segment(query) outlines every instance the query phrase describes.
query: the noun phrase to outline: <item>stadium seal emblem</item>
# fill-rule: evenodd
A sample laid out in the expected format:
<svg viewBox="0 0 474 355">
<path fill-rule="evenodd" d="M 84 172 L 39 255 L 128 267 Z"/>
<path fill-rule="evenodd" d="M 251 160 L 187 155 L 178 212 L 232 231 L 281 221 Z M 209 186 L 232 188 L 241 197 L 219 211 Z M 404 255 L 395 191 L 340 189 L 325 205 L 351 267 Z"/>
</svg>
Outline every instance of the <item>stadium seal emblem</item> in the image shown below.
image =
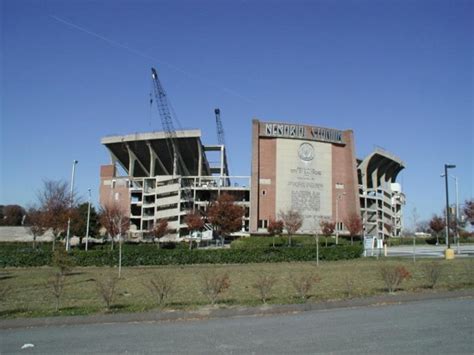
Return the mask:
<svg viewBox="0 0 474 355">
<path fill-rule="evenodd" d="M 313 146 L 309 143 L 302 143 L 299 148 L 298 151 L 298 155 L 301 160 L 305 162 L 308 162 L 313 160 L 314 158 L 314 150 Z"/>
</svg>

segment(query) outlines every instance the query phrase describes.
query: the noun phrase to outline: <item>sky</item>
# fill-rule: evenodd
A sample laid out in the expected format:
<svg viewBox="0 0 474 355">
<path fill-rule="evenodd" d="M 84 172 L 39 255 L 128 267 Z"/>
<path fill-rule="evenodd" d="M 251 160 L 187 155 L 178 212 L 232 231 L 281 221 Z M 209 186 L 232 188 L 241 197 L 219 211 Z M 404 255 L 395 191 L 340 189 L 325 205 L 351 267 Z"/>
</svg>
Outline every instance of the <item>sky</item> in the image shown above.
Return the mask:
<svg viewBox="0 0 474 355">
<path fill-rule="evenodd" d="M 251 118 L 354 130 L 357 157 L 363 158 L 379 146 L 399 157 L 407 165 L 398 178 L 407 197 L 406 222 L 415 207 L 420 219 L 428 219 L 435 213 L 441 213 L 445 204 L 444 181 L 440 176 L 445 163 L 457 165 L 450 173 L 458 178 L 460 202 L 473 197 L 473 125 L 474 1 L 416 1 L 364 0 L 266 1 L 206 0 L 198 1 L 104 0 L 98 1 L 0 0 L 1 39 L 0 204 L 32 205 L 44 179 L 70 181 L 73 160 L 77 159 L 75 186 L 78 194 L 87 200 L 87 189 L 91 188 L 94 202 L 98 204 L 99 168 L 110 161 L 107 151 L 100 143 L 102 136 L 162 130 L 156 107 L 150 107 L 151 67 L 156 67 L 178 119 L 177 128 L 200 128 L 204 144 L 217 144 L 214 109 L 220 107 L 232 175 L 250 175 Z M 450 197 L 454 203 L 454 179 L 450 179 Z"/>
</svg>

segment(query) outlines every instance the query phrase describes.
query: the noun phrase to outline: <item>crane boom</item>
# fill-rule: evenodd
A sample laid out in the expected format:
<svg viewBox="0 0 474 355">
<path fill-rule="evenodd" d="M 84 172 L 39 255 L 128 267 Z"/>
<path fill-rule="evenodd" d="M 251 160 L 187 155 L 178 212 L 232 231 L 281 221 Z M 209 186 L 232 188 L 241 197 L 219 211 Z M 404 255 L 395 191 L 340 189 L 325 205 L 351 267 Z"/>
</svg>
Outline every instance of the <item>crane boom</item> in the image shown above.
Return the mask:
<svg viewBox="0 0 474 355">
<path fill-rule="evenodd" d="M 220 115 L 220 110 L 221 109 L 217 108 L 213 111 L 215 112 L 216 120 L 217 131 L 218 143 L 220 145 L 225 145 L 225 138 L 223 126 Z"/>
<path fill-rule="evenodd" d="M 158 74 L 155 68 L 151 68 L 155 100 L 157 105 L 163 129 L 167 139 L 169 148 L 171 148 L 173 156 L 173 175 L 178 175 L 178 167 L 179 167 L 181 174 L 189 175 L 189 172 L 179 151 L 176 132 L 173 122 L 173 117 L 170 110 L 167 95 L 158 77 Z"/>
</svg>

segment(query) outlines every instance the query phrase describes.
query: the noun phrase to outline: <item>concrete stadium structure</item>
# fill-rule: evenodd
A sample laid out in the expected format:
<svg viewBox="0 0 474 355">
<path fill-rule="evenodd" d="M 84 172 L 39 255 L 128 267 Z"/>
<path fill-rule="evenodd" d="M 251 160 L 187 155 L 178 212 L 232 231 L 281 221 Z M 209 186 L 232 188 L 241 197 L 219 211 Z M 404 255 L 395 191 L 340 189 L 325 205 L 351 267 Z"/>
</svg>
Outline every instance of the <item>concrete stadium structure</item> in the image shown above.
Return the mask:
<svg viewBox="0 0 474 355">
<path fill-rule="evenodd" d="M 131 226 L 130 231 L 131 236 L 139 238 L 150 232 L 159 220 L 166 219 L 172 232 L 167 238 L 174 239 L 189 234 L 183 218 L 190 212 L 199 210 L 205 212 L 210 202 L 216 200 L 219 194 L 225 192 L 233 196 L 236 202 L 245 208 L 245 217 L 242 223 L 242 230 L 247 232 L 249 221 L 250 190 L 248 176 L 229 176 L 225 145 L 202 145 L 200 130 L 176 131 L 175 141 L 180 152 L 181 160 L 176 157 L 165 133 L 158 132 L 106 137 L 101 140 L 111 155 L 111 165 L 101 165 L 100 204 L 105 205 L 115 203 L 119 205 L 129 214 Z M 120 177 L 117 173 L 117 164 L 124 170 L 125 175 Z M 208 156 L 218 157 L 217 164 L 212 164 Z M 184 174 L 176 175 L 177 165 L 181 165 L 181 170 Z"/>
<path fill-rule="evenodd" d="M 189 232 L 183 219 L 188 213 L 198 210 L 205 212 L 211 202 L 224 192 L 233 196 L 236 202 L 246 208 L 240 234 L 265 233 L 270 220 L 279 218 L 280 211 L 298 210 L 305 219 L 298 233 L 313 233 L 319 231 L 319 223 L 323 220 L 337 221 L 337 229 L 340 234 L 347 233 L 344 223 L 352 214 L 360 215 L 364 224 L 364 234 L 381 238 L 400 234 L 404 195 L 396 181 L 397 174 L 404 168 L 403 162 L 389 153 L 378 149 L 363 160 L 356 159 L 353 132 L 291 123 L 252 121 L 252 149 L 251 176 L 229 176 L 225 145 L 204 145 L 201 140 L 201 130 L 185 130 L 175 132 L 172 146 L 169 137 L 163 132 L 156 132 L 104 137 L 102 143 L 110 153 L 111 164 L 101 166 L 100 203 L 104 205 L 114 203 L 120 204 L 129 216 L 131 224 L 130 235 L 137 238 L 145 237 L 161 219 L 166 219 L 172 232 L 168 238 L 173 239 L 187 236 Z M 125 174 L 118 174 L 118 168 L 122 169 Z"/>
</svg>

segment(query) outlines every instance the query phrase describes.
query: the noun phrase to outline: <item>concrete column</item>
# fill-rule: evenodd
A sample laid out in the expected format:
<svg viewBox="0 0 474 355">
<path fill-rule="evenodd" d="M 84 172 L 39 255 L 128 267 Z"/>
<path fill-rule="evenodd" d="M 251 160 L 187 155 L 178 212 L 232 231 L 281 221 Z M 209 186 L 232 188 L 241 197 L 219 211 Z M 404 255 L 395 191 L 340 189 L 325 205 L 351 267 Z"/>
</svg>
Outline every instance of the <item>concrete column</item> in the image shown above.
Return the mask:
<svg viewBox="0 0 474 355">
<path fill-rule="evenodd" d="M 198 154 L 198 167 L 197 171 L 198 177 L 198 182 L 199 186 L 201 185 L 202 167 L 202 157 L 203 153 L 202 151 L 202 147 L 199 141 L 197 142 Z"/>
</svg>

